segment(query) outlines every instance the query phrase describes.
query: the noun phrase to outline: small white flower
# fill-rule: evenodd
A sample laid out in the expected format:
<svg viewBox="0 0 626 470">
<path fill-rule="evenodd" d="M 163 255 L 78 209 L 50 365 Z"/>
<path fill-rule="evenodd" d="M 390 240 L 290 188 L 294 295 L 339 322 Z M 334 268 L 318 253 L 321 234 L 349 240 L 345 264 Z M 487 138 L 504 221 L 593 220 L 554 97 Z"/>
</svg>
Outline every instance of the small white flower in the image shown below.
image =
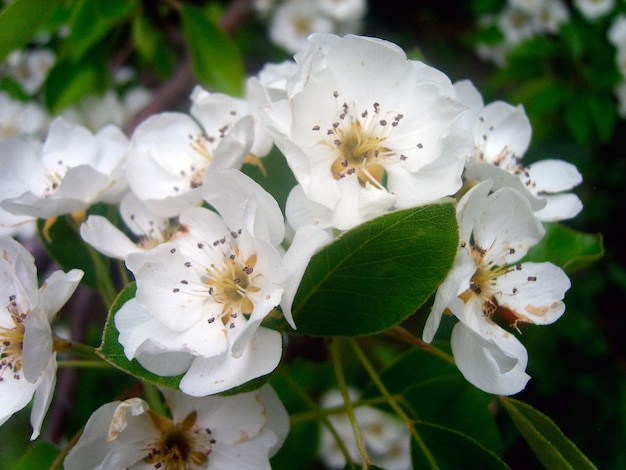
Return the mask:
<svg viewBox="0 0 626 470">
<path fill-rule="evenodd" d="M 87 209 L 91 204 L 101 201 L 116 202 L 127 185 L 121 171 L 128 140 L 118 127 L 107 126 L 94 135 L 84 127 L 70 124 L 62 118 L 56 118 L 51 125 L 48 136 L 43 145 L 16 139 L 0 140 L 0 197 L 3 209 L 16 215 L 34 218 L 47 218 Z"/>
<path fill-rule="evenodd" d="M 272 103 L 266 111 L 268 118 L 268 129 L 286 158 L 300 186 L 294 197 L 306 196 L 317 214 L 326 214 L 326 220 L 319 222 L 320 226 L 347 229 L 389 210 L 424 204 L 453 193 L 460 187 L 464 153 L 471 144 L 469 136 L 453 125 L 465 108 L 455 99 L 455 91 L 445 74 L 420 62 L 407 60 L 405 53 L 396 45 L 382 40 L 348 35 L 342 38 L 332 35 L 315 34 L 310 37 L 308 49 L 295 56 L 299 68 L 287 83 L 288 99 Z M 300 206 L 299 201 L 289 206 Z"/>
<path fill-rule="evenodd" d="M 295 53 L 307 47 L 307 38 L 312 32 L 329 33 L 334 32 L 334 25 L 332 19 L 322 12 L 317 2 L 313 2 L 305 0 L 290 0 L 279 5 L 274 12 L 269 27 L 269 37 L 274 44 L 284 49 L 290 53 Z"/>
<path fill-rule="evenodd" d="M 318 2 L 320 10 L 333 19 L 340 22 L 351 20 L 363 19 L 367 11 L 367 2 L 364 0 L 321 0 Z"/>
<path fill-rule="evenodd" d="M 21 102 L 13 99 L 5 92 L 0 92 L 0 139 L 11 137 L 18 137 L 28 139 L 39 138 L 40 135 L 44 133 L 48 125 L 49 118 L 45 109 L 34 101 Z"/>
<path fill-rule="evenodd" d="M 534 17 L 534 21 L 539 32 L 544 32 L 552 34 L 558 33 L 561 25 L 569 21 L 570 15 L 568 7 L 560 0 L 545 0 L 541 6 L 538 12 Z"/>
<path fill-rule="evenodd" d="M 2 298 L 2 305 L 0 309 L 0 425 L 4 423 L 12 414 L 26 406 L 34 396 L 31 414 L 31 424 L 33 428 L 31 439 L 37 438 L 45 415 L 51 401 L 56 381 L 56 353 L 53 349 L 53 345 L 50 321 L 66 302 L 75 290 L 83 275 L 81 270 L 73 270 L 67 273 L 56 271 L 49 277 L 39 289 L 34 258 L 22 245 L 10 238 L 0 239 L 0 294 Z"/>
<path fill-rule="evenodd" d="M 505 6 L 500 12 L 496 20 L 498 26 L 504 36 L 507 47 L 510 48 L 535 35 L 537 31 L 533 17 L 525 10 L 509 6 Z"/>
<path fill-rule="evenodd" d="M 176 112 L 167 112 L 151 116 L 136 129 L 132 137 L 128 158 L 126 175 L 131 189 L 152 212 L 163 217 L 175 217 L 187 208 L 198 205 L 202 200 L 202 188 L 205 175 L 223 168 L 239 168 L 248 154 L 254 139 L 254 119 L 249 114 L 245 103 L 223 94 L 210 94 L 196 87 L 192 96 L 195 101 L 190 115 Z"/>
<path fill-rule="evenodd" d="M 544 234 L 543 227 L 533 214 L 526 199 L 514 189 L 505 187 L 489 195 L 491 181 L 484 181 L 468 191 L 460 200 L 457 207 L 457 217 L 459 221 L 460 245 L 453 268 L 437 291 L 434 303 L 423 332 L 423 341 L 432 342 L 442 315 L 447 309 L 460 320 L 455 326 L 451 338 L 451 345 L 456 364 L 467 380 L 483 390 L 496 394 L 513 394 L 522 390 L 529 378 L 525 371 L 527 360 L 526 350 L 513 334 L 498 325 L 496 320 L 516 328 L 518 323 L 523 322 L 544 325 L 556 321 L 566 309 L 562 300 L 570 285 L 568 277 L 561 269 L 550 263 L 519 263 L 530 247 L 537 243 Z"/>
<path fill-rule="evenodd" d="M 356 420 L 362 435 L 371 463 L 379 467 L 391 470 L 407 470 L 411 468 L 410 445 L 410 435 L 407 426 L 395 416 L 370 406 L 359 406 L 354 409 Z M 346 447 L 351 458 L 356 463 L 360 463 L 360 456 L 351 423 L 346 413 L 334 413 L 329 415 L 328 419 Z M 345 458 L 329 430 L 324 425 L 321 429 L 321 438 L 319 454 L 326 467 L 330 469 L 341 469 L 345 467 Z M 330 390 L 323 395 L 320 406 L 325 409 L 344 405 L 341 393 L 337 390 Z M 355 402 L 358 398 L 358 394 L 355 389 L 349 388 L 350 399 Z"/>
<path fill-rule="evenodd" d="M 190 395 L 201 396 L 224 391 L 271 372 L 281 359 L 282 341 L 279 332 L 259 326 L 271 310 L 280 305 L 285 318 L 295 327 L 291 314 L 291 304 L 302 275 L 311 255 L 328 238 L 325 233 L 310 226 L 296 233 L 288 252 L 283 255 L 279 246 L 285 235 L 283 218 L 276 201 L 257 184 L 237 170 L 224 170 L 207 176 L 206 201 L 221 214 L 202 208 L 191 208 L 181 214 L 180 221 L 182 236 L 146 252 L 129 254 L 126 261 L 137 281 L 137 298 L 126 303 L 114 318 L 128 359 L 137 358 L 148 370 L 161 375 L 175 375 L 185 373 L 180 385 L 181 390 Z"/>
<path fill-rule="evenodd" d="M 55 53 L 48 49 L 43 48 L 27 51 L 15 51 L 9 55 L 6 61 L 7 69 L 7 74 L 17 81 L 28 95 L 33 95 L 38 92 L 46 79 L 50 70 L 53 66 L 56 60 Z"/>
<path fill-rule="evenodd" d="M 132 398 L 123 402 L 118 401 L 105 404 L 95 411 L 88 421 L 79 440 L 69 453 L 64 462 L 66 470 L 89 470 L 127 468 L 131 469 L 160 468 L 164 469 L 185 468 L 221 470 L 243 469 L 256 470 L 270 469 L 269 460 L 283 444 L 289 429 L 289 418 L 278 396 L 268 384 L 253 392 L 223 397 L 192 398 L 171 390 L 163 390 L 171 412 L 171 417 L 160 415 L 150 410 L 148 404 L 139 398 Z"/>
<path fill-rule="evenodd" d="M 607 14 L 612 11 L 615 5 L 615 0 L 574 0 L 574 5 L 588 21 L 594 21 Z"/>
<path fill-rule="evenodd" d="M 481 95 L 469 81 L 465 80 L 455 84 L 459 98 L 468 106 L 469 111 L 461 125 L 472 130 L 474 138 L 474 151 L 466 165 L 465 174 L 466 178 L 480 181 L 491 179 L 494 184 L 494 189 L 509 186 L 525 194 L 538 218 L 543 221 L 555 221 L 568 219 L 577 215 L 583 207 L 577 195 L 566 192 L 581 183 L 582 177 L 574 165 L 564 161 L 552 159 L 541 161 L 526 167 L 520 162 L 530 143 L 532 129 L 523 107 L 497 101 L 484 106 Z"/>
</svg>

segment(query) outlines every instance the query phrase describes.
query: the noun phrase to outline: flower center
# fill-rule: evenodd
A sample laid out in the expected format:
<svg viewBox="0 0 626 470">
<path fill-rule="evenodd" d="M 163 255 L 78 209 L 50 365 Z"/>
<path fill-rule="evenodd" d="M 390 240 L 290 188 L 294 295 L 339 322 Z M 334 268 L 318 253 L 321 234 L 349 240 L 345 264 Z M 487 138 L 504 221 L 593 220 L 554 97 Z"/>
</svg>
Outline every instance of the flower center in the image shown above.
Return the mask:
<svg viewBox="0 0 626 470">
<path fill-rule="evenodd" d="M 522 265 L 517 265 L 513 268 L 507 265 L 497 266 L 490 262 L 486 264 L 484 260 L 487 251 L 476 244 L 471 247 L 471 254 L 476 264 L 477 268 L 470 281 L 469 289 L 461 294 L 460 298 L 466 303 L 473 299 L 481 304 L 483 312 L 486 316 L 491 317 L 500 308 L 497 299 L 498 292 L 494 292 L 495 280 L 500 276 L 506 274 L 514 269 L 520 270 Z"/>
<path fill-rule="evenodd" d="M 256 255 L 250 257 L 242 263 L 240 259 L 238 250 L 236 247 L 234 254 L 225 259 L 222 266 L 211 265 L 207 270 L 209 277 L 207 284 L 209 287 L 209 293 L 216 302 L 223 305 L 222 321 L 226 324 L 231 316 L 235 319 L 238 313 L 247 314 L 251 314 L 254 309 L 254 304 L 249 295 L 259 291 L 260 289 L 252 284 L 254 279 L 253 273 L 256 262 Z"/>
<path fill-rule="evenodd" d="M 403 118 L 403 114 L 392 112 L 382 113 L 380 104 L 376 102 L 372 104 L 372 109 L 367 109 L 356 115 L 351 111 L 351 107 L 345 102 L 337 108 L 339 112 L 338 119 L 327 128 L 321 143 L 326 146 L 331 148 L 334 158 L 330 166 L 331 173 L 336 180 L 352 175 L 356 175 L 360 185 L 364 186 L 369 183 L 380 189 L 384 189 L 385 165 L 394 162 L 406 160 L 406 156 L 390 148 L 384 143 Z M 312 128 L 313 131 L 321 131 L 321 127 L 317 125 Z M 339 99 L 339 92 L 333 92 L 335 99 Z M 422 144 L 417 144 L 420 149 Z"/>
<path fill-rule="evenodd" d="M 143 459 L 146 463 L 151 464 L 156 468 L 166 470 L 182 470 L 187 469 L 189 465 L 198 466 L 206 463 L 216 441 L 212 438 L 210 429 L 196 426 L 197 413 L 193 411 L 181 423 L 175 424 L 167 418 L 150 412 L 150 417 L 156 427 L 161 433 L 161 438 L 149 448 L 148 455 Z"/>
<path fill-rule="evenodd" d="M 18 309 L 15 296 L 11 294 L 7 308 L 11 315 L 15 326 L 12 328 L 6 328 L 0 327 L 0 383 L 4 380 L 6 374 L 12 375 L 14 379 L 20 379 L 19 373 L 22 367 L 22 356 L 24 329 L 24 321 L 27 314 L 20 313 Z"/>
</svg>

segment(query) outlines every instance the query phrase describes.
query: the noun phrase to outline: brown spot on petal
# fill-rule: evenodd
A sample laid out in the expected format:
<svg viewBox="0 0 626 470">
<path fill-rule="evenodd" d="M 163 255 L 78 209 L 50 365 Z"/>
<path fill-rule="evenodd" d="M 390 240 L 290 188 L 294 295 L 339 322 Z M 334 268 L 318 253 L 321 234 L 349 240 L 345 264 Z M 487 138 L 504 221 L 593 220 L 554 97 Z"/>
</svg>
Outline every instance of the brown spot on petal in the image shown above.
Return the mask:
<svg viewBox="0 0 626 470">
<path fill-rule="evenodd" d="M 539 316 L 543 316 L 547 314 L 549 310 L 549 308 L 544 306 L 545 307 L 538 307 L 530 305 L 528 305 L 524 307 L 525 311 L 532 315 Z"/>
</svg>

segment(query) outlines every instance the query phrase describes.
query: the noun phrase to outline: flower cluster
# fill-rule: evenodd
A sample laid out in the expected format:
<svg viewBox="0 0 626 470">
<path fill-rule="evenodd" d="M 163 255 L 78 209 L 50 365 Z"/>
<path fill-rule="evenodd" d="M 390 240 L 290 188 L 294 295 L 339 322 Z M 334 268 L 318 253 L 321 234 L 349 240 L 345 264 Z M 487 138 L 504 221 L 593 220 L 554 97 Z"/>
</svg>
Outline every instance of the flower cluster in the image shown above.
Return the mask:
<svg viewBox="0 0 626 470">
<path fill-rule="evenodd" d="M 289 423 L 282 405 L 270 386 L 230 396 L 215 396 L 268 376 L 278 367 L 283 355 L 283 336 L 267 320 L 285 321 L 284 333 L 299 328 L 291 307 L 311 257 L 350 229 L 396 211 L 455 199 L 459 239 L 454 265 L 438 289 L 422 338 L 432 342 L 444 313 L 457 317 L 451 340 L 455 363 L 469 382 L 490 393 L 515 394 L 527 384 L 527 353 L 514 333 L 519 323 L 549 324 L 562 316 L 569 278 L 554 264 L 522 262 L 525 255 L 544 236 L 543 222 L 573 218 L 583 206 L 571 191 L 582 179 L 574 166 L 554 158 L 526 166 L 522 162 L 532 132 L 523 108 L 499 101 L 485 105 L 480 94 L 468 80 L 454 83 L 442 72 L 420 61 L 409 60 L 403 50 L 391 42 L 368 37 L 314 33 L 291 61 L 268 65 L 248 81 L 244 99 L 197 88 L 192 92 L 189 112 L 165 112 L 150 116 L 128 138 L 115 124 L 93 131 L 59 117 L 53 121 L 44 143 L 12 137 L 0 140 L 0 223 L 11 225 L 72 214 L 83 240 L 104 255 L 123 260 L 135 283 L 123 290 L 128 299 L 109 317 L 126 360 L 135 362 L 152 375 L 173 380 L 179 390 L 163 389 L 172 417 L 159 415 L 138 397 L 106 404 L 92 415 L 79 442 L 67 457 L 66 468 L 161 467 L 264 468 L 285 439 Z M 53 387 L 54 357 L 49 321 L 80 281 L 79 273 L 56 274 L 37 292 L 32 261 L 16 241 L 3 239 L 2 291 L 5 300 L 0 391 L 6 418 L 37 390 L 33 427 L 38 430 Z M 381 455 L 381 464 L 406 469 L 409 459 L 407 430 L 375 409 L 360 408 L 356 421 L 373 430 L 366 444 Z M 296 181 L 286 200 L 285 216 L 275 198 L 242 170 L 247 162 L 260 166 L 273 145 L 282 153 Z M 119 218 L 84 213 L 99 203 L 115 206 Z M 347 422 L 331 419 L 342 434 Z M 331 467 L 340 462 L 327 451 Z M 341 2 L 358 10 L 357 2 Z"/>
</svg>

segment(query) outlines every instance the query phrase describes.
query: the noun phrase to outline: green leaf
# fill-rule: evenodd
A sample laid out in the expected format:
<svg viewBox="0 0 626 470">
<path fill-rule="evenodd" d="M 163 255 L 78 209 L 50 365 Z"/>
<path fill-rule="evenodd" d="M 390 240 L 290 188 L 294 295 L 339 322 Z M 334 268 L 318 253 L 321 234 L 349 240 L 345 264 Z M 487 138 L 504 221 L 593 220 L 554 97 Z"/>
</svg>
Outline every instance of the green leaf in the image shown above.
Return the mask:
<svg viewBox="0 0 626 470">
<path fill-rule="evenodd" d="M 122 0 L 80 0 L 74 4 L 70 20 L 70 31 L 67 42 L 69 56 L 75 61 L 79 61 L 116 26 L 132 14 L 136 6 L 136 1 Z"/>
<path fill-rule="evenodd" d="M 182 27 L 190 52 L 194 71 L 200 83 L 206 88 L 235 96 L 241 96 L 243 89 L 245 75 L 243 61 L 241 53 L 235 44 L 217 24 L 207 17 L 203 9 L 186 4 L 181 8 Z"/>
<path fill-rule="evenodd" d="M 408 389 L 418 383 L 440 377 L 461 376 L 451 357 L 447 360 L 423 349 L 413 348 L 401 356 L 390 366 L 382 371 L 380 375 L 380 379 L 391 394 L 402 394 Z M 363 395 L 364 398 L 371 398 L 378 395 L 378 390 L 373 383 L 364 390 Z"/>
<path fill-rule="evenodd" d="M 0 12 L 0 63 L 2 63 L 6 57 L 11 51 L 23 48 L 45 25 L 55 12 L 62 4 L 63 0 L 15 0 L 3 8 Z"/>
<path fill-rule="evenodd" d="M 89 55 L 78 62 L 68 58 L 59 60 L 51 70 L 45 83 L 44 88 L 46 105 L 51 114 L 57 114 L 67 107 L 74 104 L 90 92 L 101 93 L 108 87 L 109 79 L 106 44 L 102 43 L 95 48 L 91 50 Z"/>
<path fill-rule="evenodd" d="M 492 469 L 505 469 L 509 468 L 499 457 L 470 437 L 457 431 L 436 425 L 424 423 L 416 423 L 413 427 L 411 446 L 411 456 L 414 469 L 455 470 L 466 468 L 475 468 L 483 470 Z"/>
<path fill-rule="evenodd" d="M 149 64 L 154 69 L 156 73 L 165 78 L 171 72 L 174 61 L 171 51 L 166 41 L 162 32 L 155 27 L 149 19 L 143 16 L 137 16 L 132 23 L 132 32 L 133 42 L 141 58 Z"/>
<path fill-rule="evenodd" d="M 39 440 L 29 447 L 23 455 L 12 467 L 13 470 L 31 470 L 37 468 L 43 469 L 46 468 L 50 468 L 61 451 L 57 446 L 50 442 L 45 440 Z"/>
<path fill-rule="evenodd" d="M 111 307 L 105 325 L 101 345 L 95 352 L 112 365 L 125 372 L 139 379 L 161 386 L 178 389 L 182 375 L 178 376 L 166 377 L 156 375 L 146 370 L 134 359 L 129 361 L 126 357 L 122 346 L 119 342 L 119 333 L 114 324 L 114 316 L 128 300 L 134 298 L 136 290 L 136 285 L 134 282 L 126 286 L 118 296 Z"/>
<path fill-rule="evenodd" d="M 543 223 L 546 233 L 540 242 L 530 249 L 523 261 L 543 262 L 549 261 L 570 273 L 585 267 L 600 259 L 604 253 L 602 234 L 592 234 L 584 233 L 558 223 Z"/>
<path fill-rule="evenodd" d="M 458 232 L 454 204 L 449 202 L 397 211 L 364 223 L 348 231 L 313 256 L 305 272 L 294 301 L 293 314 L 298 333 L 326 336 L 353 336 L 379 332 L 397 324 L 416 311 L 430 296 L 446 276 L 454 260 L 458 243 Z"/>
<path fill-rule="evenodd" d="M 405 391 L 404 396 L 405 401 L 419 421 L 443 426 L 460 432 L 473 438 L 483 446 L 499 456 L 502 451 L 502 443 L 497 425 L 492 414 L 489 409 L 492 397 L 480 391 L 470 384 L 458 373 L 457 376 L 439 377 L 419 382 Z M 418 362 L 414 367 L 420 367 Z"/>
<path fill-rule="evenodd" d="M 533 450 L 535 454 L 547 469 L 561 470 L 566 469 L 578 470 L 591 469 L 596 469 L 595 465 L 566 437 L 555 423 L 549 418 L 534 408 L 527 404 L 512 398 L 501 397 L 501 402 L 513 421 L 515 426 Z"/>
<path fill-rule="evenodd" d="M 134 298 L 136 291 L 136 285 L 133 281 L 123 289 L 112 304 L 104 328 L 101 345 L 97 348 L 96 353 L 109 363 L 115 367 L 138 379 L 163 387 L 178 389 L 181 380 L 184 374 L 176 376 L 159 376 L 145 369 L 136 359 L 128 360 L 124 352 L 123 347 L 119 342 L 119 333 L 115 325 L 114 316 L 128 300 Z M 271 374 L 270 374 L 253 379 L 241 385 L 220 393 L 217 395 L 231 395 L 248 392 L 258 389 L 269 380 Z"/>
</svg>

